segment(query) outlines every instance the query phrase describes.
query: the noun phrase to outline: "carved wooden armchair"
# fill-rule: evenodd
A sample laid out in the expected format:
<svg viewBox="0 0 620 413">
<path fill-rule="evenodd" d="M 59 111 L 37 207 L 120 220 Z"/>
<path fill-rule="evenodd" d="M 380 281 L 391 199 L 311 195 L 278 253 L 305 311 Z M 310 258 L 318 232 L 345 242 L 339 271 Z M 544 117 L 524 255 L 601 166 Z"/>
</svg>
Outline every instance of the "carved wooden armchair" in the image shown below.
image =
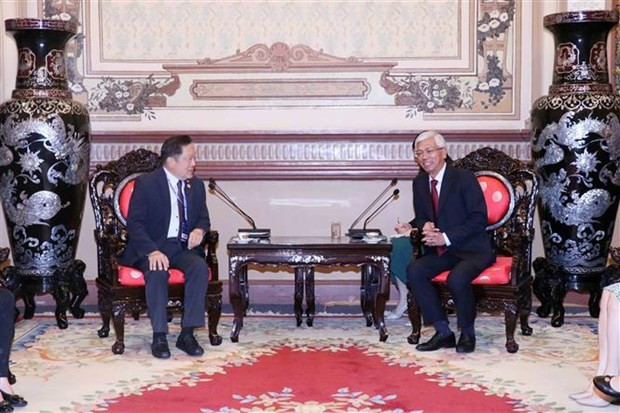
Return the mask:
<svg viewBox="0 0 620 413">
<path fill-rule="evenodd" d="M 140 271 L 127 267 L 120 266 L 117 261 L 117 256 L 125 246 L 127 235 L 125 218 L 127 214 L 135 178 L 141 174 L 156 169 L 159 163 L 159 156 L 153 152 L 143 149 L 137 149 L 105 165 L 99 165 L 89 180 L 90 197 L 93 207 L 96 226 L 94 233 L 97 246 L 98 272 L 96 283 L 98 290 L 98 305 L 103 324 L 98 333 L 99 337 L 107 337 L 110 329 L 110 318 L 113 319 L 116 340 L 112 347 L 113 353 L 121 355 L 124 351 L 124 332 L 125 312 L 130 313 L 137 321 L 140 313 L 146 309 L 144 278 Z M 220 345 L 223 339 L 217 334 L 217 328 L 221 314 L 222 300 L 222 284 L 218 275 L 218 266 L 215 250 L 219 235 L 217 231 L 210 231 L 206 237 L 206 258 L 210 271 L 206 300 L 209 338 L 211 345 Z M 168 309 L 170 320 L 173 313 L 182 311 L 184 289 L 182 272 L 171 268 L 170 278 Z"/>
<path fill-rule="evenodd" d="M 534 236 L 533 220 L 539 184 L 537 176 L 529 164 L 512 158 L 500 151 L 485 146 L 454 162 L 454 166 L 474 171 L 483 189 L 488 211 L 488 221 L 487 232 L 496 247 L 498 258 L 495 264 L 484 271 L 473 282 L 478 312 L 492 312 L 503 311 L 505 316 L 506 348 L 509 353 L 516 353 L 519 347 L 514 338 L 517 316 L 519 314 L 522 334 L 528 336 L 532 334 L 532 330 L 528 323 L 532 300 L 531 249 Z M 421 316 L 419 307 L 410 291 L 408 295 L 409 316 L 412 326 L 412 332 L 408 339 L 409 344 L 419 343 L 421 324 Z M 454 310 L 452 298 L 445 282 L 448 270 L 433 279 L 446 309 Z M 412 231 L 412 240 L 417 247 L 413 250 L 420 251 L 420 235 Z"/>
</svg>

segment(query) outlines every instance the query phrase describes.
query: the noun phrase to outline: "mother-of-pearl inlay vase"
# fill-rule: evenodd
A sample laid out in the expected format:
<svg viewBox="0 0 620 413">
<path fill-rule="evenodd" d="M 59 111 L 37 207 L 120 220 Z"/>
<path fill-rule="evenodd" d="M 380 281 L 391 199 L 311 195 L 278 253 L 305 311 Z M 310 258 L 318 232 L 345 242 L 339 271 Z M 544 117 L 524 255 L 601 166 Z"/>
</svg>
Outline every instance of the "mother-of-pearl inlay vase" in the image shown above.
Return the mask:
<svg viewBox="0 0 620 413">
<path fill-rule="evenodd" d="M 26 307 L 24 317 L 29 318 L 34 314 L 34 295 L 52 293 L 56 302 L 56 317 L 59 328 L 67 328 L 66 310 L 70 309 L 74 317 L 82 317 L 84 313 L 80 306 L 87 292 L 83 274 L 85 267 L 83 262 L 75 259 L 87 187 L 90 153 L 90 125 L 88 112 L 84 105 L 72 99 L 68 86 L 65 56 L 65 44 L 77 33 L 77 22 L 33 19 L 6 19 L 4 28 L 15 38 L 18 54 L 18 64 L 15 88 L 12 93 L 12 99 L 0 106 L 0 192 L 14 264 L 3 269 L 2 276 L 18 298 L 22 298 Z"/>
<path fill-rule="evenodd" d="M 539 210 L 545 256 L 534 261 L 536 277 L 534 290 L 541 302 L 538 314 L 544 317 L 553 311 L 552 326 L 562 326 L 564 311 L 562 303 L 567 290 L 586 291 L 590 293 L 589 309 L 592 316 L 598 316 L 598 303 L 601 292 L 601 277 L 605 270 L 618 207 L 620 178 L 620 99 L 609 82 L 607 51 L 607 38 L 610 31 L 618 22 L 618 12 L 604 10 L 559 13 L 544 17 L 544 26 L 553 33 L 555 40 L 553 83 L 549 89 L 549 95 L 536 99 L 531 112 L 531 132 L 532 154 L 536 169 L 541 179 Z"/>
</svg>

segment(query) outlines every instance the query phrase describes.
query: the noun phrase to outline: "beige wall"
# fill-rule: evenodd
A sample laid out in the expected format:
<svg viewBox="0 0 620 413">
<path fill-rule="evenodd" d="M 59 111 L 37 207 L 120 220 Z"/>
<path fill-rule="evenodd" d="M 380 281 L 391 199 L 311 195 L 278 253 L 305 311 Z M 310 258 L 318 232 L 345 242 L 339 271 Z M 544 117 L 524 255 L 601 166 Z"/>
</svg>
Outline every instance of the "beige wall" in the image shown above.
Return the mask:
<svg viewBox="0 0 620 413">
<path fill-rule="evenodd" d="M 483 66 L 475 52 L 475 19 L 478 2 L 447 0 L 441 4 L 428 0 L 408 1 L 438 20 L 421 21 L 429 31 L 433 25 L 446 25 L 431 43 L 438 49 L 417 44 L 413 35 L 404 39 L 393 33 L 389 46 L 369 28 L 362 40 L 353 38 L 333 43 L 330 28 L 335 18 L 326 7 L 317 12 L 324 20 L 299 20 L 279 29 L 246 15 L 244 24 L 263 36 L 250 37 L 247 31 L 227 27 L 188 27 L 165 31 L 161 39 L 145 36 L 140 27 L 130 26 L 136 19 L 108 19 L 123 15 L 123 7 L 135 6 L 152 19 L 148 25 L 166 27 L 166 10 L 174 11 L 174 1 L 109 1 L 105 4 L 95 0 L 88 2 L 49 2 L 69 8 L 68 14 L 75 12 L 70 5 L 81 4 L 78 15 L 86 35 L 85 50 L 78 59 L 84 87 L 93 89 L 105 75 L 118 79 L 141 79 L 153 72 L 163 83 L 176 73 L 181 85 L 169 95 L 160 92 L 166 106 L 153 107 L 154 119 L 121 112 L 92 111 L 92 132 L 173 131 L 262 131 L 273 133 L 284 131 L 318 132 L 415 131 L 433 128 L 441 130 L 527 130 L 530 105 L 535 98 L 546 93 L 551 80 L 553 39 L 542 27 L 542 16 L 553 12 L 576 9 L 611 7 L 611 1 L 517 1 L 514 29 L 505 40 L 506 61 L 515 83 L 505 91 L 510 95 L 497 106 L 484 109 L 481 103 L 487 95 L 472 91 L 473 106 L 469 109 L 418 113 L 411 117 L 405 116 L 406 106 L 399 105 L 381 84 L 381 74 L 411 73 L 424 77 L 452 75 L 461 82 L 477 83 Z M 328 235 L 331 220 L 339 220 L 345 228 L 388 183 L 383 179 L 303 180 L 232 180 L 221 183 L 226 191 L 263 226 L 270 227 L 278 235 Z M 245 66 L 235 69 L 235 48 L 244 51 L 252 45 L 282 42 L 290 46 L 302 40 L 320 54 L 321 62 L 278 72 Z M 222 275 L 227 274 L 226 242 L 245 222 L 212 194 L 208 200 L 214 228 L 220 231 L 222 242 L 218 251 Z M 397 218 L 409 220 L 412 216 L 410 181 L 398 183 L 402 196 L 372 223 L 389 235 Z M 7 100 L 13 87 L 16 67 L 14 42 L 6 35 L 0 39 L 0 100 Z M 92 210 L 87 202 L 77 255 L 87 263 L 87 279 L 95 279 L 96 267 Z M 205 80 L 213 83 L 223 79 L 247 85 L 255 97 L 244 95 L 248 90 L 226 88 L 225 93 L 241 93 L 237 99 L 204 100 L 199 96 L 205 89 L 193 93 L 190 84 Z M 43 12 L 37 1 L 0 1 L 0 18 L 41 16 Z M 260 98 L 265 91 L 260 85 L 273 80 L 279 81 L 280 91 L 296 98 Z M 103 160 L 107 143 L 103 137 L 94 143 L 94 160 Z M 324 94 L 318 98 L 302 94 L 313 92 L 301 86 L 310 80 Z M 146 49 L 159 41 L 177 43 L 178 48 Z M 408 56 L 397 54 L 410 48 L 397 44 L 410 41 L 418 46 Z M 535 257 L 543 254 L 538 234 L 534 242 Z M 364 16 L 371 24 L 383 21 L 378 10 L 374 16 Z M 454 13 L 443 19 L 438 11 L 440 6 Z M 8 245 L 6 230 L 0 232 L 0 245 Z M 247 8 L 244 12 L 259 15 L 265 10 Z M 275 275 L 252 273 L 250 277 L 269 278 Z M 78 99 L 89 99 L 86 93 L 75 93 Z M 303 23 L 317 25 L 302 32 Z M 345 21 L 351 31 L 356 28 L 354 22 Z M 186 43 L 193 43 L 201 51 L 193 51 Z M 356 274 L 346 273 L 342 277 L 357 279 Z M 212 59 L 210 63 L 196 63 L 206 57 Z M 330 97 L 335 90 L 346 97 Z M 97 13 L 110 13 L 106 21 Z M 267 2 L 252 2 L 268 8 Z M 209 25 L 209 20 L 191 23 Z M 364 85 L 370 89 L 358 96 Z M 166 50 L 177 55 L 164 57 Z M 185 2 L 188 7 L 202 2 Z M 454 18 L 457 28 L 448 25 Z M 104 27 L 107 20 L 114 27 Z M 210 39 L 205 33 L 216 33 Z"/>
</svg>

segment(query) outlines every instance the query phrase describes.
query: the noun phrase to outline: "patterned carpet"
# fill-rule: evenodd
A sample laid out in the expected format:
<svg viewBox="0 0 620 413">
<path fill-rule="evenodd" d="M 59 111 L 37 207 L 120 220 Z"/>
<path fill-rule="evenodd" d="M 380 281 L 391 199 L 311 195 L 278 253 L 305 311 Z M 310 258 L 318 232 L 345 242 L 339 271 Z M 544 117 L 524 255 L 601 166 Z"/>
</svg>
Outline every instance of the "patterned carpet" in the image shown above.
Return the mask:
<svg viewBox="0 0 620 413">
<path fill-rule="evenodd" d="M 453 349 L 421 354 L 405 342 L 410 329 L 404 318 L 388 323 L 390 338 L 382 344 L 375 329 L 367 328 L 360 316 L 319 316 L 312 327 L 296 327 L 292 316 L 248 316 L 237 344 L 229 341 L 231 317 L 224 316 L 219 331 L 226 338 L 220 347 L 210 347 L 204 330 L 196 335 L 207 351 L 203 357 L 191 359 L 173 346 L 179 329 L 178 320 L 173 321 L 169 338 L 172 354 L 170 360 L 156 360 L 150 354 L 150 327 L 147 319 L 126 321 L 126 352 L 121 356 L 111 354 L 112 337 L 101 339 L 95 334 L 101 323 L 95 316 L 71 321 L 68 330 L 58 330 L 52 317 L 40 316 L 18 323 L 11 368 L 18 378 L 15 390 L 27 398 L 30 405 L 15 412 L 207 412 L 495 412 L 506 411 L 531 412 L 619 412 L 619 406 L 587 410 L 569 399 L 566 394 L 584 389 L 596 368 L 596 320 L 585 316 L 568 316 L 562 329 L 551 328 L 548 320 L 531 317 L 534 336 L 528 337 L 516 336 L 521 348 L 517 354 L 505 353 L 503 319 L 481 315 L 477 322 L 478 345 L 475 354 L 458 355 Z M 432 332 L 423 330 L 425 337 Z"/>
</svg>

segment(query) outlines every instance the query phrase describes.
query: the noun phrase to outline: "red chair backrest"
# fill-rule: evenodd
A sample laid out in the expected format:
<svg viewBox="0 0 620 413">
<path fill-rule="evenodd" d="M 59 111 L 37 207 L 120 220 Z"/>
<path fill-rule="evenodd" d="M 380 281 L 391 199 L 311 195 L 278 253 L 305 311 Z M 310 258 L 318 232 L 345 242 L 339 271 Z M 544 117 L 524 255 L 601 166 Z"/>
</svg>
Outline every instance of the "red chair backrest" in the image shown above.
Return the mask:
<svg viewBox="0 0 620 413">
<path fill-rule="evenodd" d="M 507 179 L 498 173 L 490 171 L 481 171 L 476 173 L 477 178 L 482 188 L 486 203 L 488 216 L 487 224 L 487 230 L 493 230 L 501 226 L 509 220 L 514 210 L 515 204 L 515 197 L 513 187 Z"/>
<path fill-rule="evenodd" d="M 114 207 L 117 217 L 123 225 L 126 225 L 126 220 L 128 215 L 131 198 L 135 183 L 135 179 L 142 173 L 135 173 L 130 175 L 120 182 L 116 189 L 114 196 Z"/>
</svg>

